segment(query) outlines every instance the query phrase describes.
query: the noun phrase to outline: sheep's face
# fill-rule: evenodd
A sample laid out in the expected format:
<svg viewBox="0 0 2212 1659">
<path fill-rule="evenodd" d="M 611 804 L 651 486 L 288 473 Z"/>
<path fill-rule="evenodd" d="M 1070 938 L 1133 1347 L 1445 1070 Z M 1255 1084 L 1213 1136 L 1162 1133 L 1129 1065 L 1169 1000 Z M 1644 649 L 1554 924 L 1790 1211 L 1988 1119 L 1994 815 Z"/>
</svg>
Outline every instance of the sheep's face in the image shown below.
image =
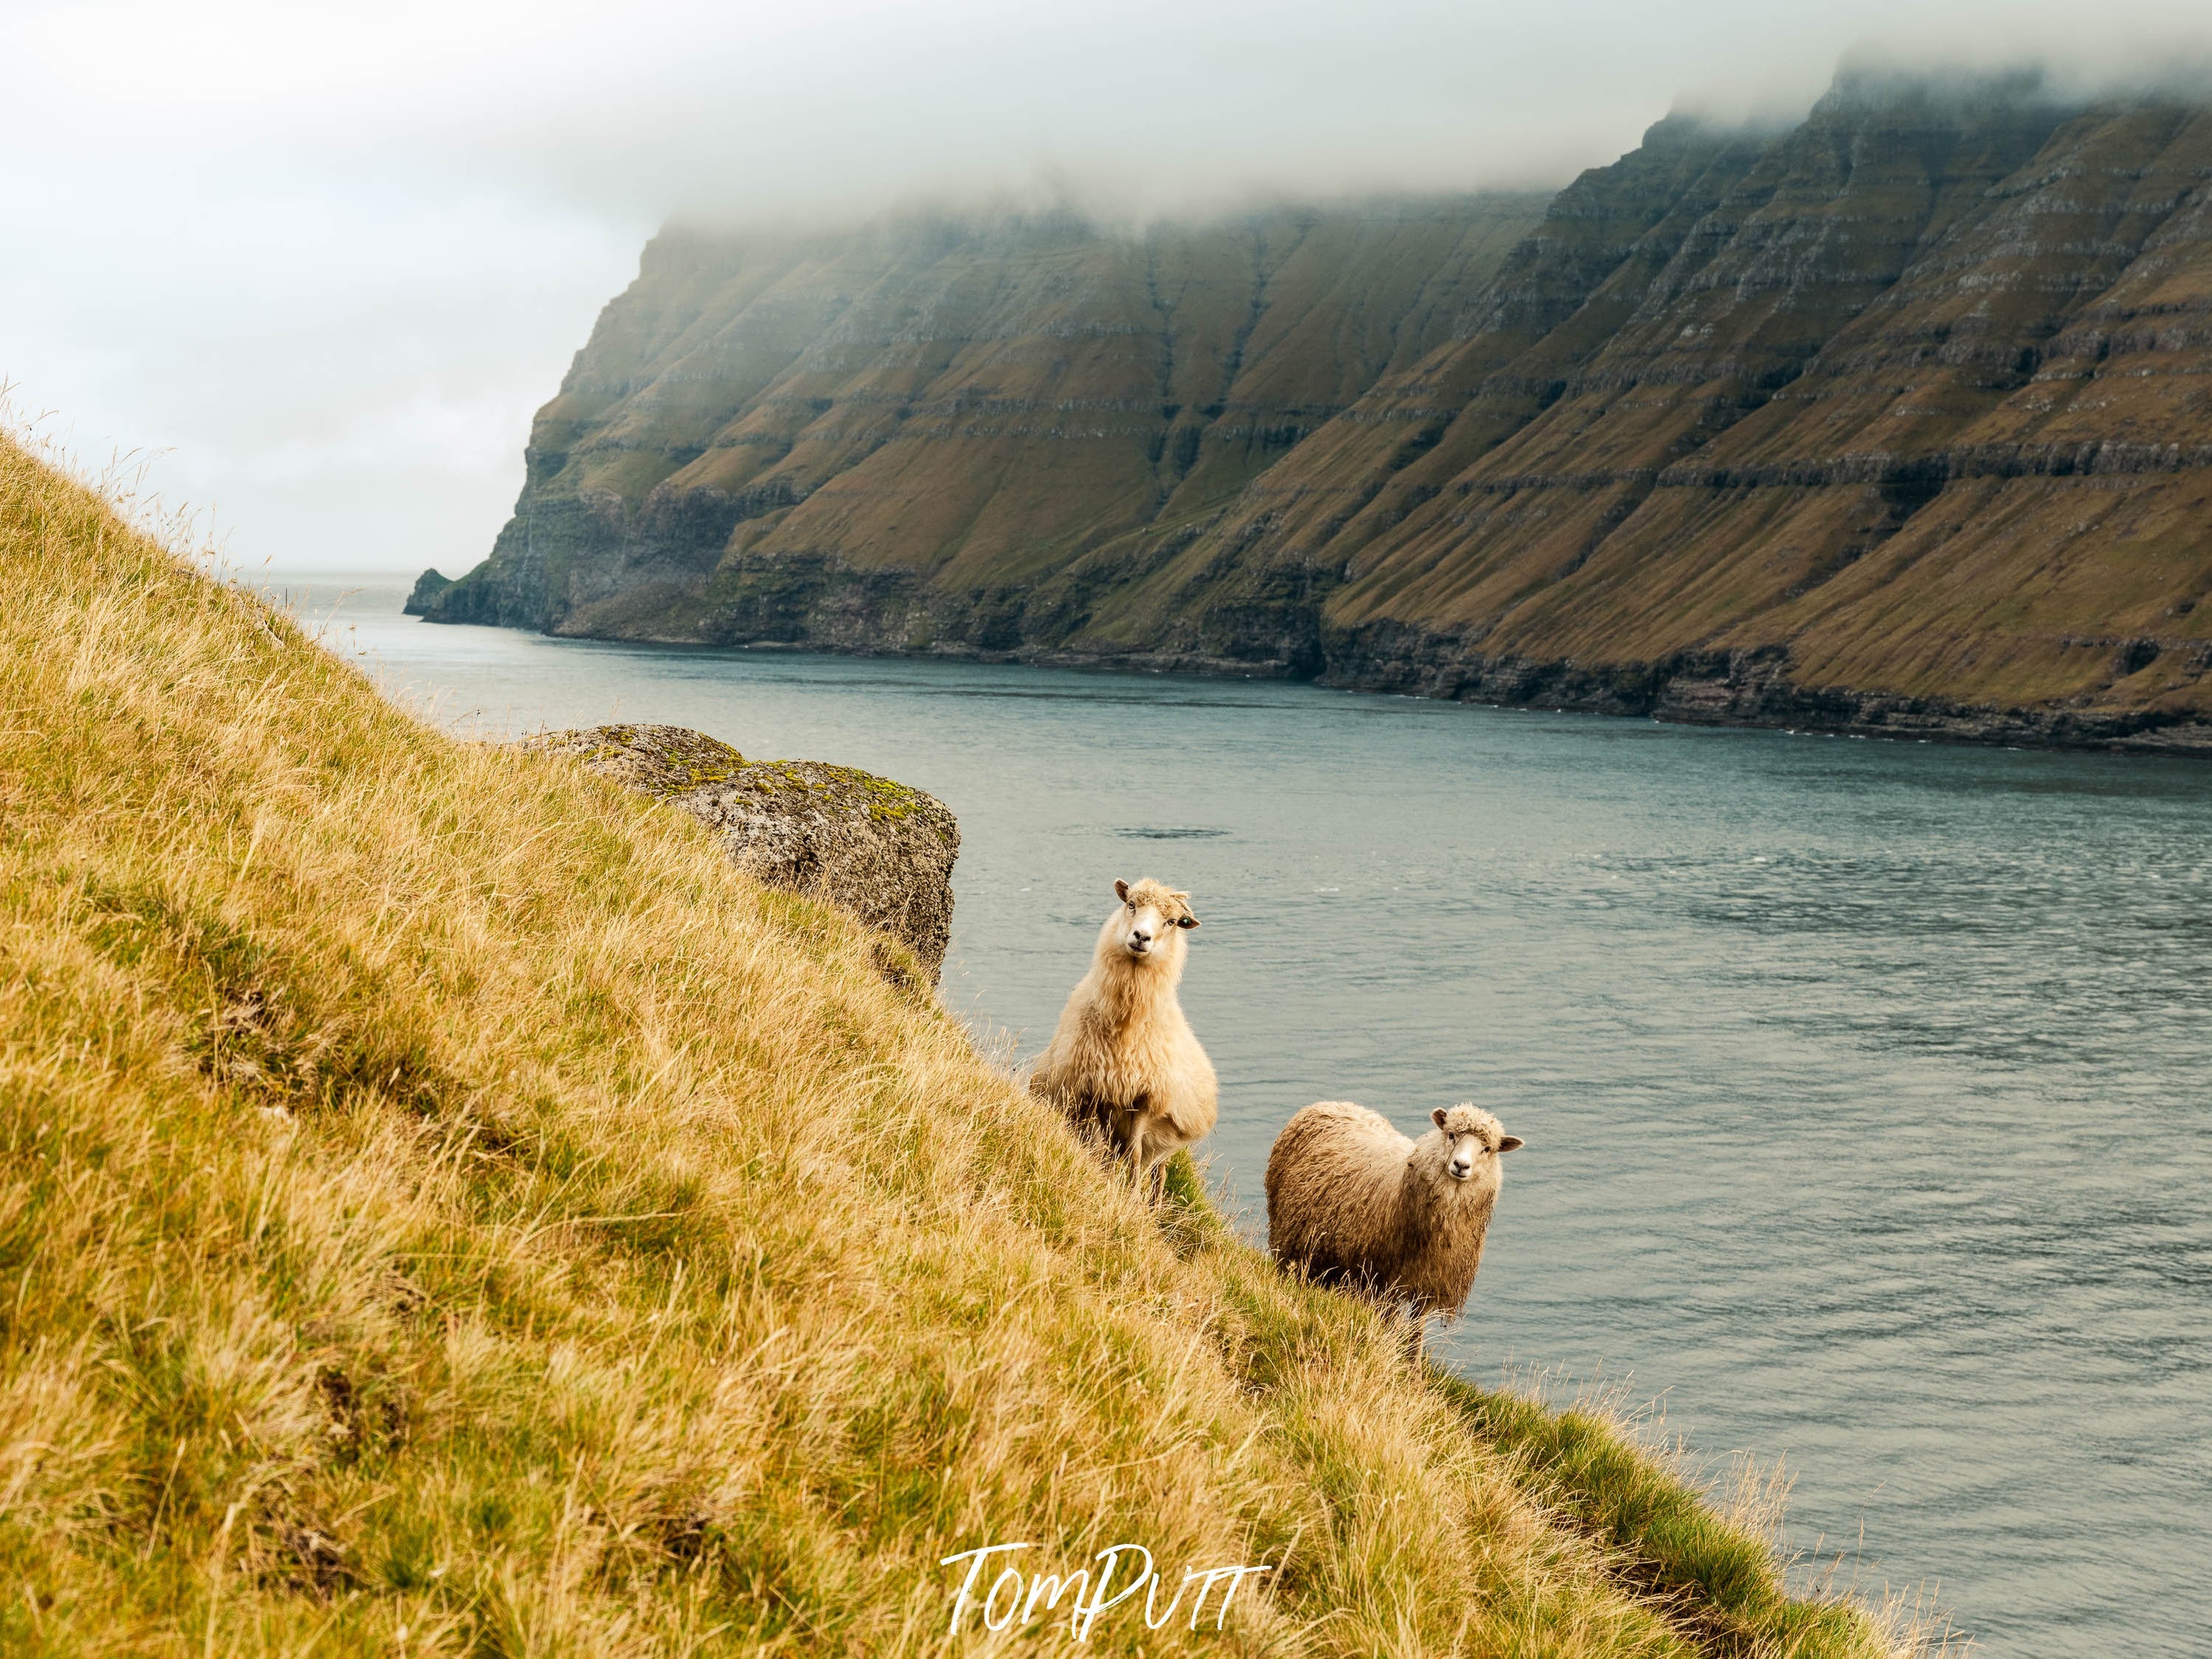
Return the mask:
<svg viewBox="0 0 2212 1659">
<path fill-rule="evenodd" d="M 1114 935 L 1122 953 L 1135 962 L 1171 957 L 1182 932 L 1200 925 L 1188 907 L 1188 896 L 1147 877 L 1133 884 L 1117 880 L 1115 890 L 1122 907 L 1114 921 Z"/>
<path fill-rule="evenodd" d="M 1445 1139 L 1444 1173 L 1454 1182 L 1468 1182 L 1484 1171 L 1490 1163 L 1524 1144 L 1520 1137 L 1505 1135 L 1497 1117 L 1468 1103 L 1448 1109 L 1437 1109 L 1431 1116 Z"/>
</svg>

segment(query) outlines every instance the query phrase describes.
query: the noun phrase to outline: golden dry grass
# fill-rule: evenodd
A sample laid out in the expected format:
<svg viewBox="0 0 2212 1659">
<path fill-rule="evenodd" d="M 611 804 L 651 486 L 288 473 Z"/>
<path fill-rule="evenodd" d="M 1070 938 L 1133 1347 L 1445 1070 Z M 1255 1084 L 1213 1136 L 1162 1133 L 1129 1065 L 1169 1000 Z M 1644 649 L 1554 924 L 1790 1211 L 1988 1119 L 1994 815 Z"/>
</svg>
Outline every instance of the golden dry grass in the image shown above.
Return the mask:
<svg viewBox="0 0 2212 1659">
<path fill-rule="evenodd" d="M 1107 1653 L 1677 1655 L 1705 1644 L 1508 1443 L 1470 1431 L 1468 1403 L 1404 1364 L 1396 1334 L 1362 1305 L 1285 1280 L 1195 1206 L 1152 1214 L 933 1006 L 887 988 L 851 920 L 739 876 L 700 827 L 551 759 L 460 744 L 416 722 L 258 599 L 209 580 L 39 460 L 0 440 L 0 1643 L 18 1654 L 884 1654 L 1057 1650 L 1066 1628 L 946 1638 L 956 1551 L 1018 1540 L 1066 1568 L 1123 1539 L 1148 1545 L 1164 1565 L 1272 1563 L 1224 1623 L 1147 1633 L 1130 1603 L 1099 1620 L 1088 1645 Z M 1850 1613 L 1838 1641 L 1771 1651 L 1881 1652 L 1872 1626 Z"/>
</svg>

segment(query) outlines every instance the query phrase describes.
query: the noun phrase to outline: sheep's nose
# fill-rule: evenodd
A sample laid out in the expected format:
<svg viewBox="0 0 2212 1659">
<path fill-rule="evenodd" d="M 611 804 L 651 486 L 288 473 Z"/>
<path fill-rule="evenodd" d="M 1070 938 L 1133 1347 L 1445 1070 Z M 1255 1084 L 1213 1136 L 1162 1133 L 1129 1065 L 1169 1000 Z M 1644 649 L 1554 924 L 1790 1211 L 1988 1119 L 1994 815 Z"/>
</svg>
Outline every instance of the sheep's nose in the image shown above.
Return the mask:
<svg viewBox="0 0 2212 1659">
<path fill-rule="evenodd" d="M 1465 1180 L 1470 1175 L 1472 1167 L 1471 1161 L 1462 1160 L 1454 1160 L 1449 1166 L 1449 1172 L 1456 1179 Z"/>
</svg>

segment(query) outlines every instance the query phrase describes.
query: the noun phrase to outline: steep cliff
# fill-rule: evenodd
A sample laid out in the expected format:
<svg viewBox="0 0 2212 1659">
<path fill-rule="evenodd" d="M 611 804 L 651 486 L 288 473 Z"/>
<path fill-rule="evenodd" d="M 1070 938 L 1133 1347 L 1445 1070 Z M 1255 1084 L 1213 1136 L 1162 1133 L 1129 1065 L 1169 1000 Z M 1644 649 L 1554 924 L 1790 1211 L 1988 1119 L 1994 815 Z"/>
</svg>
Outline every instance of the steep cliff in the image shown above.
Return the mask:
<svg viewBox="0 0 2212 1659">
<path fill-rule="evenodd" d="M 627 636 L 993 653 L 1316 676 L 1342 684 L 1705 719 L 2212 751 L 2212 108 L 2148 97 L 2069 106 L 2028 77 L 1970 82 L 1844 76 L 1796 129 L 1758 136 L 1669 118 L 1619 163 L 1583 174 L 1521 236 L 1525 204 L 1492 198 L 1297 215 L 1119 242 L 1070 222 L 867 234 L 805 247 L 661 240 L 538 423 L 522 507 L 487 564 L 428 605 L 433 615 Z"/>
<path fill-rule="evenodd" d="M 598 635 L 996 649 L 1081 630 L 1099 596 L 1140 574 L 1133 533 L 1192 529 L 1218 517 L 1248 483 L 1397 366 L 1440 343 L 1477 289 L 1544 210 L 1541 198 L 1510 196 L 1385 203 L 1334 212 L 1283 210 L 1214 226 L 1115 236 L 1074 216 L 890 220 L 845 233 L 710 238 L 671 231 L 647 247 L 638 282 L 610 307 L 532 435 L 526 491 L 489 562 L 425 606 L 433 616 Z"/>
</svg>

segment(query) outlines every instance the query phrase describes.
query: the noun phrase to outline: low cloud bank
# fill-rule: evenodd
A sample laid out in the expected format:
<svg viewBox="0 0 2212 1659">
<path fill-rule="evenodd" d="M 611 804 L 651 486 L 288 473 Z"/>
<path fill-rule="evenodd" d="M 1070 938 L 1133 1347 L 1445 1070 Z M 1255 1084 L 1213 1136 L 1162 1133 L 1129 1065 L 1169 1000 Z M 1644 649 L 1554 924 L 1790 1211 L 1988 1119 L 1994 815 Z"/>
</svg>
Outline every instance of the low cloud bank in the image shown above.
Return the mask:
<svg viewBox="0 0 2212 1659">
<path fill-rule="evenodd" d="M 188 9 L 115 1 L 19 9 L 0 28 L 15 92 L 0 121 L 0 155 L 28 204 L 0 234 L 0 370 L 23 404 L 60 410 L 80 450 L 167 448 L 159 487 L 213 507 L 239 558 L 295 568 L 463 568 L 481 555 L 516 494 L 526 422 L 659 222 L 856 218 L 904 204 L 1067 203 L 1113 221 L 1210 213 L 1257 198 L 1555 185 L 1623 151 L 1669 108 L 1773 126 L 1802 117 L 1843 58 L 1866 71 L 1944 64 L 1970 73 L 2042 62 L 2051 95 L 2081 99 L 2134 85 L 2204 92 L 2212 32 L 2199 7 L 2123 2 L 2100 9 L 2090 36 L 2077 7 L 2041 3 L 1787 8 L 1746 0 L 1692 0 L 1665 9 L 1599 0 L 1530 9 L 1395 1 L 1352 12 L 1320 3 L 1034 6 L 979 0 L 921 9 L 846 0 L 802 9 L 669 0 L 617 9 L 555 1 L 311 9 L 234 0 Z"/>
</svg>

